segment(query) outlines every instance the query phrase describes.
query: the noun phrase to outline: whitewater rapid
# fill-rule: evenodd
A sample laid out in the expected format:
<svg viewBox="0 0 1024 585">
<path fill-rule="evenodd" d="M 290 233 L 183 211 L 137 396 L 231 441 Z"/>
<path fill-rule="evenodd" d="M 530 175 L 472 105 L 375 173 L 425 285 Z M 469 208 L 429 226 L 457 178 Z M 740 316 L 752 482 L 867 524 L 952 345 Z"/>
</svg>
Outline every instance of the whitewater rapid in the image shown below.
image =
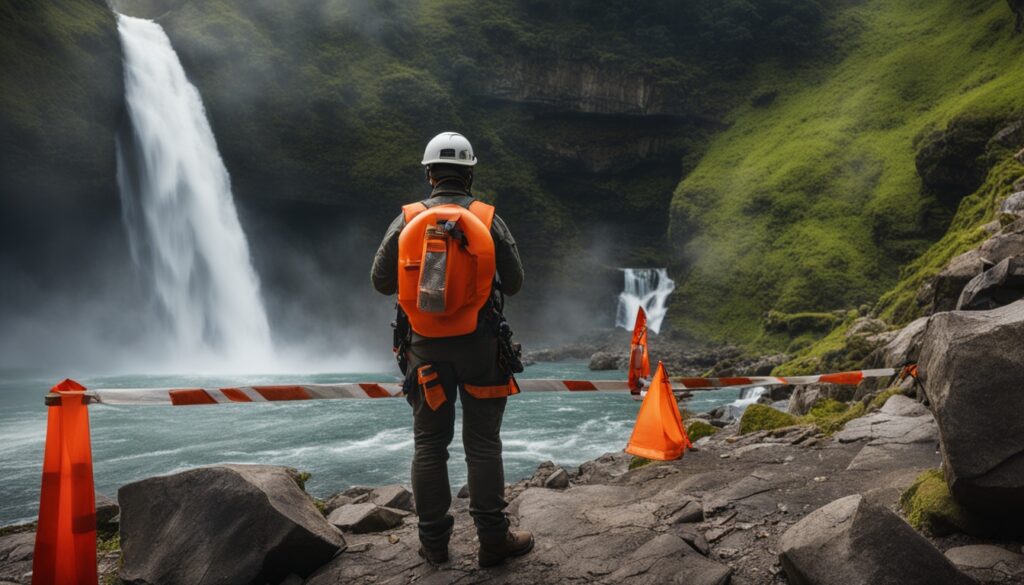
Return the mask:
<svg viewBox="0 0 1024 585">
<path fill-rule="evenodd" d="M 198 90 L 191 84 L 164 30 L 154 21 L 118 15 L 118 26 L 124 54 L 125 96 L 130 126 L 120 133 L 117 143 L 118 180 L 132 255 L 163 316 L 162 325 L 174 358 L 189 364 L 216 362 L 222 369 L 227 363 L 240 367 L 264 367 L 273 355 L 270 327 L 260 291 L 260 283 L 251 261 L 248 243 L 239 221 L 232 194 L 229 174 L 222 161 Z"/>
</svg>

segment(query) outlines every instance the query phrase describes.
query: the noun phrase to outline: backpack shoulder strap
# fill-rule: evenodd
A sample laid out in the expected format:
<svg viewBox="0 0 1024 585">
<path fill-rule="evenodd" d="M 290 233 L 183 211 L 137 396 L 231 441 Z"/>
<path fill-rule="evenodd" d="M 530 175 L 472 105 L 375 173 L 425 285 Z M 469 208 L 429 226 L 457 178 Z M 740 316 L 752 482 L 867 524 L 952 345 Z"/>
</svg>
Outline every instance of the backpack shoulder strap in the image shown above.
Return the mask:
<svg viewBox="0 0 1024 585">
<path fill-rule="evenodd" d="M 427 206 L 420 202 L 408 204 L 402 207 L 405 224 L 407 224 L 412 221 L 413 218 L 427 209 Z"/>
<path fill-rule="evenodd" d="M 495 207 L 478 200 L 474 200 L 468 207 L 469 211 L 484 223 L 488 230 L 490 230 L 495 212 Z"/>
</svg>

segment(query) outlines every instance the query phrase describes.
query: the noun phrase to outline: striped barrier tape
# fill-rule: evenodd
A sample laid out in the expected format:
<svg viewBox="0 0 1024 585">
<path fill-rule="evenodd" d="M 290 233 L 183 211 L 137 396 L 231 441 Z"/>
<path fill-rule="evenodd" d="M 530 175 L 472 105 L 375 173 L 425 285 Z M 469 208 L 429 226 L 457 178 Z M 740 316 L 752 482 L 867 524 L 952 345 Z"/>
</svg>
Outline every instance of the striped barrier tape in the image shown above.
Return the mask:
<svg viewBox="0 0 1024 585">
<path fill-rule="evenodd" d="M 402 396 L 402 385 L 398 383 L 341 383 L 335 384 L 269 385 L 214 388 L 147 388 L 125 389 L 97 389 L 88 393 L 92 402 L 110 405 L 173 405 L 177 406 L 232 403 L 358 398 L 386 398 Z M 520 390 L 533 392 L 582 391 L 603 391 L 624 392 L 629 390 L 627 381 L 595 380 L 517 379 Z"/>
<path fill-rule="evenodd" d="M 814 375 L 777 377 L 773 376 L 747 377 L 723 377 L 713 378 L 691 377 L 675 378 L 674 380 L 685 388 L 691 390 L 722 388 L 787 385 L 803 385 L 819 383 L 825 383 L 845 385 L 856 385 L 867 378 L 880 378 L 891 377 L 906 370 L 898 370 L 891 368 L 884 368 Z"/>
<path fill-rule="evenodd" d="M 389 398 L 402 396 L 402 385 L 396 382 L 388 383 L 356 383 L 242 386 L 217 388 L 168 388 L 100 389 L 88 392 L 89 399 L 93 402 L 110 405 L 172 405 L 179 406 L 212 404 L 358 398 Z M 673 390 L 677 394 L 695 390 L 823 383 L 855 385 L 868 378 L 893 377 L 899 370 L 887 368 L 802 376 L 720 377 L 716 378 L 688 377 L 675 379 Z M 597 391 L 630 392 L 629 382 L 624 380 L 585 380 L 523 379 L 517 381 L 521 390 L 526 392 Z M 908 368 L 899 371 L 904 375 L 915 375 Z"/>
</svg>

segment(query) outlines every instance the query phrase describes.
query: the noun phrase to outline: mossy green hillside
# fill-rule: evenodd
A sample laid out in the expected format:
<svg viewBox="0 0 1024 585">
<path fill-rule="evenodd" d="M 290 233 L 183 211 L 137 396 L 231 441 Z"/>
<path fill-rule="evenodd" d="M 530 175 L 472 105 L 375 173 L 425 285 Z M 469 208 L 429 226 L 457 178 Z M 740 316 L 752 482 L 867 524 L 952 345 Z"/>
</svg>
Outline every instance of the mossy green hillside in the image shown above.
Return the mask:
<svg viewBox="0 0 1024 585">
<path fill-rule="evenodd" d="M 676 328 L 697 338 L 777 346 L 789 341 L 763 332 L 764 315 L 771 310 L 787 313 L 834 310 L 873 302 L 898 281 L 900 265 L 918 257 L 942 236 L 955 211 L 924 189 L 914 163 L 921 138 L 964 116 L 1004 120 L 1020 111 L 1024 97 L 1017 89 L 1024 83 L 1024 40 L 1012 34 L 1012 16 L 1004 2 L 993 0 L 971 2 L 914 0 L 905 2 L 876 1 L 846 4 L 833 18 L 855 33 L 843 41 L 847 50 L 832 63 L 805 67 L 785 74 L 769 64 L 761 67 L 761 90 L 778 92 L 771 104 L 743 106 L 736 111 L 729 129 L 715 136 L 697 168 L 677 187 L 671 209 L 670 239 L 675 247 L 675 271 L 681 283 L 669 314 Z M 938 250 L 910 268 L 919 277 L 977 239 L 976 221 L 964 218 Z M 885 302 L 886 315 L 908 319 L 905 290 Z"/>
</svg>

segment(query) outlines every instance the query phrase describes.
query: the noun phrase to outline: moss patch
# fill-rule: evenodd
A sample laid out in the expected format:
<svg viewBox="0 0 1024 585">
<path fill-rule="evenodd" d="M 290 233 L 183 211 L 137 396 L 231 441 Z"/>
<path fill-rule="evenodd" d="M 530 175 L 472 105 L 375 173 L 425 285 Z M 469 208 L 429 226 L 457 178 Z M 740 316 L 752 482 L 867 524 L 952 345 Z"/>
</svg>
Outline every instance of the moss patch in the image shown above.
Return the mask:
<svg viewBox="0 0 1024 585">
<path fill-rule="evenodd" d="M 696 420 L 687 425 L 687 433 L 691 441 L 695 442 L 700 439 L 706 437 L 711 436 L 719 432 L 719 429 L 708 423 L 700 420 Z"/>
<path fill-rule="evenodd" d="M 814 406 L 807 414 L 800 418 L 800 422 L 807 424 L 814 424 L 824 433 L 830 436 L 840 429 L 848 422 L 865 414 L 867 410 L 863 403 L 858 402 L 850 404 L 830 399 L 826 399 Z"/>
<path fill-rule="evenodd" d="M 99 538 L 97 541 L 97 551 L 101 553 L 106 552 L 110 552 L 120 550 L 121 546 L 119 533 L 115 533 L 110 538 Z"/>
<path fill-rule="evenodd" d="M 740 421 L 740 434 L 746 434 L 752 432 L 764 430 L 770 430 L 797 424 L 798 419 L 792 415 L 777 410 L 769 406 L 760 404 L 754 404 L 747 407 Z"/>
<path fill-rule="evenodd" d="M 655 462 L 654 460 L 634 456 L 628 465 L 628 469 L 632 470 L 640 468 Z"/>
<path fill-rule="evenodd" d="M 900 499 L 901 508 L 906 515 L 908 521 L 915 529 L 939 536 L 958 531 L 983 536 L 991 533 L 983 522 L 971 515 L 954 500 L 949 490 L 941 470 L 934 469 L 923 472 L 909 489 L 903 493 Z"/>
</svg>

